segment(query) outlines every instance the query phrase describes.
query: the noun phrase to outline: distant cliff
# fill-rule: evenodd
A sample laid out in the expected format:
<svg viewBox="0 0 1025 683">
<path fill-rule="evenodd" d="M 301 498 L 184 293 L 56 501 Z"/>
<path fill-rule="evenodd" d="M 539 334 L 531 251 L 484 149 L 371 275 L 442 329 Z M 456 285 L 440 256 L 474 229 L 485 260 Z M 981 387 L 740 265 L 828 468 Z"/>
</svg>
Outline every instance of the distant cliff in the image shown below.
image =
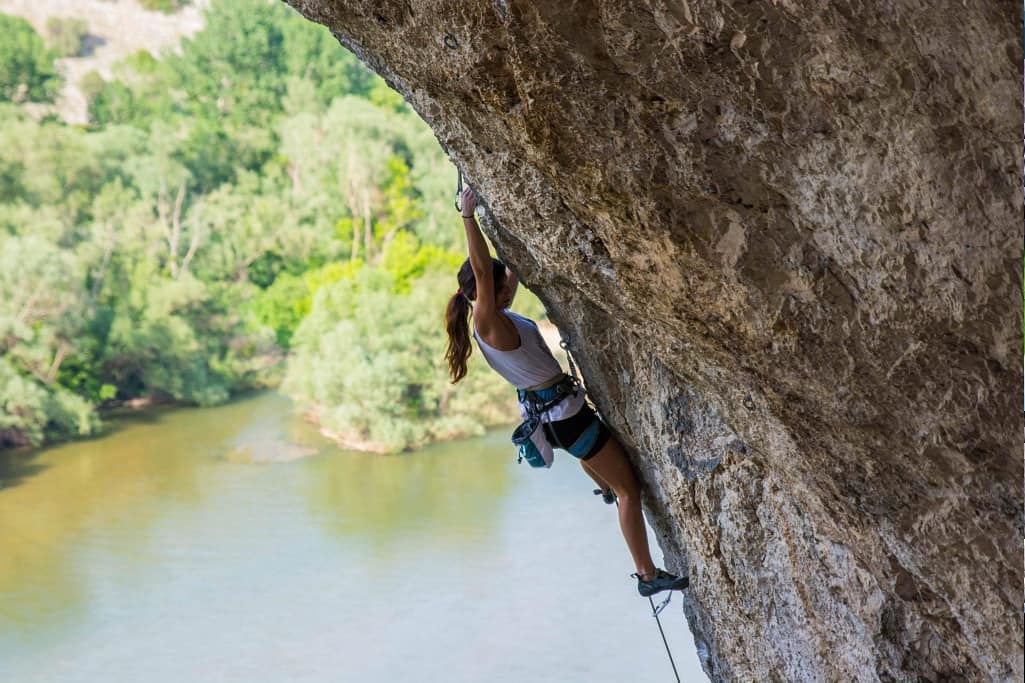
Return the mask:
<svg viewBox="0 0 1025 683">
<path fill-rule="evenodd" d="M 1017 3 L 835 2 L 661 2 L 474 0 L 440 5 L 426 0 L 291 0 L 307 16 L 324 24 L 410 100 L 485 199 L 487 230 L 504 258 L 544 301 L 558 327 L 571 333 L 589 386 L 605 416 L 632 451 L 650 494 L 647 504 L 672 567 L 692 572 L 686 608 L 713 680 L 891 681 L 1023 679 L 1022 584 L 1022 306 L 1021 6 Z"/>
</svg>

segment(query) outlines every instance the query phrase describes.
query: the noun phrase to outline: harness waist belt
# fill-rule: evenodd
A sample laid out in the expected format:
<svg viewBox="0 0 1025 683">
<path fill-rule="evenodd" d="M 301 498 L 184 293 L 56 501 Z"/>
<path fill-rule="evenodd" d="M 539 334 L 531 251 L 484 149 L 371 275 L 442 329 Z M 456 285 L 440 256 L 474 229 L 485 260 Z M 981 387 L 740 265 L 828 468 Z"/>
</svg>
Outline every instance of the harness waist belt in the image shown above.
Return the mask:
<svg viewBox="0 0 1025 683">
<path fill-rule="evenodd" d="M 538 391 L 549 388 L 558 384 L 568 377 L 564 372 L 552 379 L 544 383 L 525 388 L 524 391 Z"/>
</svg>

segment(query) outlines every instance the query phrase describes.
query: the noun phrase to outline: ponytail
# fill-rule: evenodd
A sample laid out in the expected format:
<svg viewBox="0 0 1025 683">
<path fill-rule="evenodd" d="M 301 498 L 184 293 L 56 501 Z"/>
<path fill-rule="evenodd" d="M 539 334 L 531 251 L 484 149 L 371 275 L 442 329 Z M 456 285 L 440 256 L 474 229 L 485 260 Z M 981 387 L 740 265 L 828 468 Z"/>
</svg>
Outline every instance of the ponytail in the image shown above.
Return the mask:
<svg viewBox="0 0 1025 683">
<path fill-rule="evenodd" d="M 468 318 L 471 308 L 469 301 L 460 289 L 451 297 L 446 308 L 446 324 L 449 340 L 446 356 L 453 385 L 465 377 L 467 370 L 467 361 L 472 352 L 472 347 L 470 340 Z"/>
<path fill-rule="evenodd" d="M 449 339 L 446 357 L 453 385 L 464 378 L 467 373 L 467 362 L 472 352 L 468 319 L 472 309 L 471 301 L 476 299 L 477 293 L 476 282 L 469 258 L 461 266 L 457 275 L 460 288 L 448 301 L 445 314 L 447 331 Z M 498 259 L 492 258 L 492 274 L 496 296 L 500 287 L 505 281 L 507 274 L 506 266 Z"/>
</svg>

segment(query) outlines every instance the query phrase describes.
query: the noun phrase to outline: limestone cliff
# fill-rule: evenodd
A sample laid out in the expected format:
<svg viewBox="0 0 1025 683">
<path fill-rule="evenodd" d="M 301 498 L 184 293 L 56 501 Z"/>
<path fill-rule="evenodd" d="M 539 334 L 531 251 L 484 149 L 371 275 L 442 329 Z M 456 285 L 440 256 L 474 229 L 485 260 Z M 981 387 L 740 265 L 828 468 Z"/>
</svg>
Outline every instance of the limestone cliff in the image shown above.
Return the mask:
<svg viewBox="0 0 1025 683">
<path fill-rule="evenodd" d="M 692 573 L 686 609 L 713 680 L 1021 680 L 1023 675 L 1021 386 L 1022 323 L 1021 6 L 1016 2 L 654 0 L 554 2 L 542 0 L 289 0 L 310 18 L 323 24 L 409 99 L 484 198 L 487 230 L 503 258 L 544 301 L 557 325 L 572 334 L 582 369 L 599 407 L 630 451 L 649 491 L 647 506 L 672 567 Z"/>
</svg>

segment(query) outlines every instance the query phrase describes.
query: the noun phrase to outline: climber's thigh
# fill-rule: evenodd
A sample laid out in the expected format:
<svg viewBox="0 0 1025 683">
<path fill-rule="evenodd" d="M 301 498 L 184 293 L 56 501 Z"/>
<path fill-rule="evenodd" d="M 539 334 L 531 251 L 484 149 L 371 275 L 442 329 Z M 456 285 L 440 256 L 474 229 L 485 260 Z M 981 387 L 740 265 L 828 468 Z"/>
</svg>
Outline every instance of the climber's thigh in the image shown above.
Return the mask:
<svg viewBox="0 0 1025 683">
<path fill-rule="evenodd" d="M 639 485 L 631 464 L 615 436 L 610 436 L 604 446 L 592 457 L 586 460 L 586 464 L 604 480 L 620 498 L 637 495 L 639 491 Z"/>
</svg>

